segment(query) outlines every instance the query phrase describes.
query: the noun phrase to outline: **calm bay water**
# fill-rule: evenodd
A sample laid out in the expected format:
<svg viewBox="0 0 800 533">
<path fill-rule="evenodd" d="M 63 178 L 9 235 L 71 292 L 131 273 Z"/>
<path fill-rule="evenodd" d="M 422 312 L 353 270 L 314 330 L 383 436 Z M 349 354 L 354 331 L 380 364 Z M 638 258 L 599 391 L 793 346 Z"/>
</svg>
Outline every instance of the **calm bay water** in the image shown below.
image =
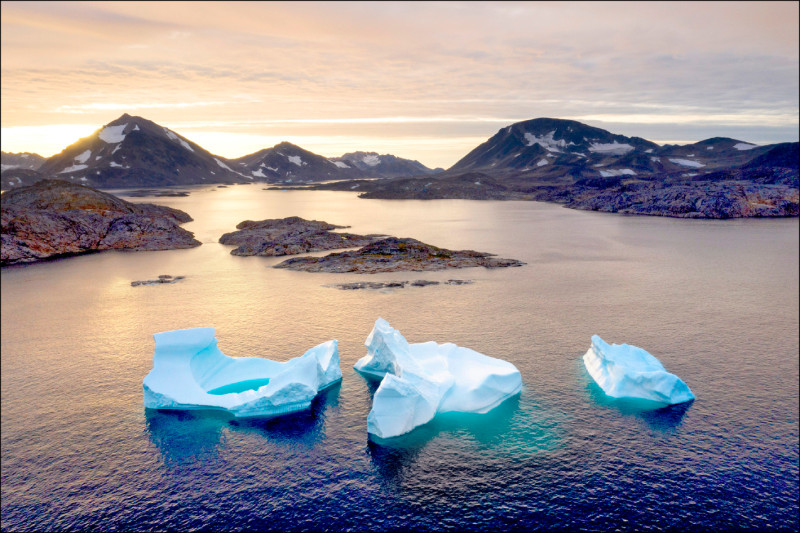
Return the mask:
<svg viewBox="0 0 800 533">
<path fill-rule="evenodd" d="M 798 525 L 798 219 L 697 221 L 580 212 L 535 202 L 413 201 L 360 200 L 345 192 L 266 191 L 255 185 L 197 189 L 185 198 L 135 198 L 184 209 L 196 220 L 185 225 L 205 244 L 192 250 L 129 253 L 109 252 L 2 270 L 2 530 L 13 530 L 605 530 L 795 530 Z M 142 380 L 152 366 L 154 332 L 202 326 L 215 326 L 220 348 L 225 354 L 286 360 L 325 340 L 338 339 L 344 380 L 316 399 L 310 412 L 265 420 L 238 421 L 222 413 L 149 411 L 142 405 Z M 412 342 L 452 342 L 513 363 L 523 374 L 524 392 L 486 415 L 446 415 L 402 438 L 379 444 L 368 441 L 365 422 L 375 387 L 351 368 L 365 352 L 363 342 L 377 317 L 385 318 Z M 475 249 L 525 261 L 521 268 L 372 275 L 304 273 L 269 268 L 281 259 L 231 256 L 217 238 L 241 221 L 296 216 L 352 226 L 346 231 L 411 237 L 450 249 Z M 692 404 L 645 412 L 605 398 L 581 364 L 593 333 L 612 343 L 630 343 L 650 351 L 690 386 L 697 398 Z M 346 281 L 473 279 L 470 285 L 442 285 L 379 291 L 343 291 L 325 286 Z M 162 274 L 187 276 L 176 284 L 133 287 L 129 283 Z"/>
</svg>

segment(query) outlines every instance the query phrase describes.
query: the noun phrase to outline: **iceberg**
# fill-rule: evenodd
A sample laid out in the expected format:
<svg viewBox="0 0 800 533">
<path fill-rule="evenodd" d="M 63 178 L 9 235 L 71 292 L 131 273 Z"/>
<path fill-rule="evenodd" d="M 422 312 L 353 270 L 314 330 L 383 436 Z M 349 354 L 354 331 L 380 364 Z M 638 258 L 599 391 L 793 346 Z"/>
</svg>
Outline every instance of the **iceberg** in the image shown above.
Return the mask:
<svg viewBox="0 0 800 533">
<path fill-rule="evenodd" d="M 155 347 L 152 369 L 143 380 L 144 407 L 155 409 L 214 409 L 227 411 L 237 417 L 255 417 L 285 414 L 309 408 L 312 400 L 321 390 L 341 380 L 342 376 L 339 364 L 338 344 L 336 340 L 330 340 L 310 349 L 303 355 L 284 362 L 280 362 L 258 357 L 233 358 L 225 355 L 218 348 L 214 328 L 206 327 L 154 333 Z"/>
<path fill-rule="evenodd" d="M 379 317 L 365 342 L 369 352 L 355 364 L 355 369 L 362 373 L 383 379 L 373 397 L 373 405 L 367 419 L 368 433 L 380 438 L 388 438 L 402 435 L 431 420 L 437 413 L 450 412 L 485 413 L 522 390 L 521 374 L 513 364 L 481 354 L 473 350 L 450 343 L 439 344 L 433 341 L 409 345 L 404 337 L 385 320 Z"/>
<path fill-rule="evenodd" d="M 666 371 L 664 367 L 658 359 L 643 349 L 635 346 L 608 344 L 596 335 L 592 335 L 592 345 L 583 357 L 585 367 L 594 380 L 608 396 L 615 398 L 630 398 L 650 400 L 671 405 L 689 401 L 695 398 L 688 386 L 678 377 Z"/>
</svg>

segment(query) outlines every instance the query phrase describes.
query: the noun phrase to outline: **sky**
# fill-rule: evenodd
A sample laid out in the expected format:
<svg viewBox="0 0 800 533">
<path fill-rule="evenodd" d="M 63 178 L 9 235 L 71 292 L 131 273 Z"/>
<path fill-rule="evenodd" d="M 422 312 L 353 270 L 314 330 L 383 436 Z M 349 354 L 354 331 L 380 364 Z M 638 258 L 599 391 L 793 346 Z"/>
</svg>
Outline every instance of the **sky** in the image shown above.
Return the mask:
<svg viewBox="0 0 800 533">
<path fill-rule="evenodd" d="M 125 113 L 142 116 L 180 134 L 217 155 L 235 159 L 286 140 L 327 158 L 362 149 L 417 160 L 430 167 L 448 168 L 507 124 L 540 117 L 571 119 L 627 136 L 638 136 L 660 143 L 687 143 L 721 135 L 760 144 L 799 140 L 798 2 L 106 2 L 24 2 L 3 0 L 0 4 L 0 140 L 3 152 L 34 152 L 48 157 Z"/>
</svg>

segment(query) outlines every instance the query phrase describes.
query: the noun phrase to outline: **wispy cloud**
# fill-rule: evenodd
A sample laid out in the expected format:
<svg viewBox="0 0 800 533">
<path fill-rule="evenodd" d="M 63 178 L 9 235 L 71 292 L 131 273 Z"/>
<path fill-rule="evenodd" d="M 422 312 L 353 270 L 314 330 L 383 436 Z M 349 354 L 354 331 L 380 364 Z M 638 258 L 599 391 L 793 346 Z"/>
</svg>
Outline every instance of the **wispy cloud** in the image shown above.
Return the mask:
<svg viewBox="0 0 800 533">
<path fill-rule="evenodd" d="M 497 119 L 521 120 L 544 116 L 604 121 L 629 127 L 716 124 L 722 127 L 747 127 L 750 133 L 762 125 L 789 131 L 798 125 L 798 4 L 790 2 L 619 2 L 466 2 L 90 2 L 2 2 L 2 125 L 49 125 L 77 114 L 101 124 L 124 112 L 138 112 L 161 123 L 250 122 L 249 129 L 290 126 L 289 132 L 326 126 L 358 136 L 367 133 L 393 138 L 408 125 L 416 125 L 428 134 L 452 134 L 460 124 L 466 137 L 493 130 Z"/>
<path fill-rule="evenodd" d="M 134 112 L 138 110 L 159 109 L 181 109 L 212 106 L 224 106 L 229 105 L 234 102 L 228 101 L 197 101 L 193 102 L 175 102 L 167 103 L 157 102 L 120 103 L 106 102 L 96 102 L 73 105 L 61 105 L 54 110 L 59 113 L 66 113 L 83 114 L 91 112 L 102 111 Z M 249 103 L 255 103 L 259 100 L 250 100 Z"/>
</svg>

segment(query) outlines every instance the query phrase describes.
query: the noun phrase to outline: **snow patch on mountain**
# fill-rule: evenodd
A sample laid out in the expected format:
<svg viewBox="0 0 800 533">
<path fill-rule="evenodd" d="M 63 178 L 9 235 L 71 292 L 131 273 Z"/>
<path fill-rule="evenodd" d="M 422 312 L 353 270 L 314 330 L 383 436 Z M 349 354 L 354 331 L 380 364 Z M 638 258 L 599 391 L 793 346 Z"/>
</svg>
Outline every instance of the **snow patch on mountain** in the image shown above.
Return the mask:
<svg viewBox="0 0 800 533">
<path fill-rule="evenodd" d="M 628 169 L 610 169 L 608 170 L 601 170 L 600 173 L 602 177 L 612 177 L 624 175 L 636 175 L 635 171 Z"/>
<path fill-rule="evenodd" d="M 525 138 L 527 142 L 527 146 L 531 146 L 534 144 L 538 144 L 547 150 L 553 152 L 561 152 L 560 148 L 564 148 L 567 146 L 567 142 L 563 139 L 559 140 L 554 140 L 555 129 L 546 135 L 542 136 L 537 136 L 528 132 L 525 133 Z"/>
<path fill-rule="evenodd" d="M 77 164 L 79 165 L 74 165 L 66 168 L 60 171 L 59 174 L 73 172 L 80 170 L 82 170 L 88 168 L 88 165 L 82 164 Z"/>
<path fill-rule="evenodd" d="M 102 129 L 98 135 L 100 139 L 109 144 L 113 144 L 122 142 L 125 138 L 126 135 L 123 132 L 128 124 L 113 126 L 107 126 Z"/>
<path fill-rule="evenodd" d="M 367 155 L 362 158 L 362 162 L 370 166 L 375 166 L 381 163 L 379 156 L 374 154 L 370 154 L 368 155 Z"/>
<path fill-rule="evenodd" d="M 234 172 L 232 169 L 223 162 L 216 158 L 214 158 L 214 159 L 218 165 L 222 168 L 223 168 L 232 172 Z"/>
<path fill-rule="evenodd" d="M 193 152 L 195 152 L 190 145 L 176 134 L 170 130 L 166 128 L 164 128 L 165 133 L 170 139 L 174 141 L 178 141 L 183 147 Z"/>
<path fill-rule="evenodd" d="M 87 150 L 82 153 L 74 158 L 74 160 L 81 164 L 86 162 L 91 155 L 91 150 Z"/>
<path fill-rule="evenodd" d="M 634 147 L 626 143 L 619 143 L 615 141 L 612 143 L 592 143 L 588 149 L 592 152 L 601 153 L 605 153 L 613 155 L 623 155 L 635 149 Z"/>
<path fill-rule="evenodd" d="M 305 164 L 302 160 L 300 156 L 287 156 L 287 159 L 291 162 L 298 166 L 303 166 L 301 165 Z"/>
<path fill-rule="evenodd" d="M 757 147 L 758 146 L 750 143 L 738 143 L 732 147 L 734 148 L 741 151 L 745 150 L 749 150 L 753 149 Z"/>
<path fill-rule="evenodd" d="M 333 162 L 337 167 L 342 168 L 352 168 L 345 163 L 340 161 L 339 161 L 333 161 Z"/>
<path fill-rule="evenodd" d="M 549 162 L 547 159 L 543 158 L 537 162 L 537 166 L 540 167 L 549 164 Z"/>
<path fill-rule="evenodd" d="M 687 167 L 696 168 L 704 167 L 705 165 L 699 162 L 690 160 L 683 159 L 669 158 L 669 161 L 679 165 Z"/>
</svg>

